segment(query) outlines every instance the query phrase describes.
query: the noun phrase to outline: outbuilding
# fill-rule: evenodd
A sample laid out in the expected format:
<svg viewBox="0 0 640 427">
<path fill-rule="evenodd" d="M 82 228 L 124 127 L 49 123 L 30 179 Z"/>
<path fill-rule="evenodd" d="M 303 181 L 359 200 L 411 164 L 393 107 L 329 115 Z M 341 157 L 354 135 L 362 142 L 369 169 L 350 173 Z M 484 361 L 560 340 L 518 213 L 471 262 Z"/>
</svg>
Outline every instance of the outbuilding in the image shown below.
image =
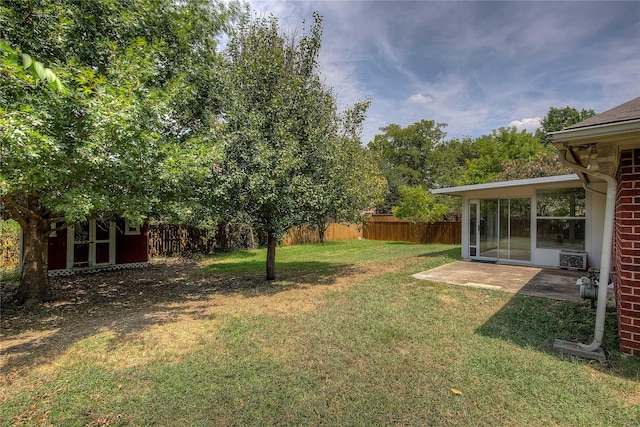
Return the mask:
<svg viewBox="0 0 640 427">
<path fill-rule="evenodd" d="M 70 225 L 52 233 L 49 239 L 48 254 L 48 267 L 50 276 L 72 274 L 78 272 L 85 272 L 140 267 L 148 264 L 148 231 L 144 225 L 135 225 L 123 219 L 105 221 L 93 219 L 77 224 Z"/>
<path fill-rule="evenodd" d="M 462 197 L 462 259 L 505 263 L 585 269 L 589 267 L 599 268 L 601 254 L 602 228 L 605 196 L 601 193 L 607 188 L 604 184 L 597 184 L 598 192 L 586 191 L 578 174 L 565 175 L 463 186 L 431 190 L 435 193 Z"/>
</svg>

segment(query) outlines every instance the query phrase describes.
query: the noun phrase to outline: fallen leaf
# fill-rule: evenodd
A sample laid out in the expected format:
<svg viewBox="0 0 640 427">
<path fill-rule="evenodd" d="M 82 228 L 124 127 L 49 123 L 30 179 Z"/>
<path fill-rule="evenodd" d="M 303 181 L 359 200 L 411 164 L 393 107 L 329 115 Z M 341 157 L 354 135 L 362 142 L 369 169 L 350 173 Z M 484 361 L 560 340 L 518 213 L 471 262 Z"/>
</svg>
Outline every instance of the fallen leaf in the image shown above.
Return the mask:
<svg viewBox="0 0 640 427">
<path fill-rule="evenodd" d="M 451 388 L 451 390 L 454 394 L 458 395 L 462 395 L 463 394 L 462 391 L 459 390 L 454 388 Z"/>
</svg>

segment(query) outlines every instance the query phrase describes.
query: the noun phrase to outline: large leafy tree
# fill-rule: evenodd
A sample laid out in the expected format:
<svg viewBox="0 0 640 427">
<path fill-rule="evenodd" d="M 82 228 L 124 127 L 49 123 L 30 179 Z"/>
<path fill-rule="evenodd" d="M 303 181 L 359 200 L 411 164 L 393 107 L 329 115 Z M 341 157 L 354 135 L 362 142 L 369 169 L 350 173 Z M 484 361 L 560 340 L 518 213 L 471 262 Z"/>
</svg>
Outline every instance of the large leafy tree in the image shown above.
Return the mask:
<svg viewBox="0 0 640 427">
<path fill-rule="evenodd" d="M 560 162 L 558 154 L 554 148 L 550 147 L 528 158 L 520 158 L 507 161 L 502 166 L 502 171 L 495 175 L 496 181 L 504 181 L 520 179 L 525 179 L 549 176 L 568 174 L 572 173 L 572 170 Z"/>
<path fill-rule="evenodd" d="M 401 186 L 399 189 L 401 196 L 397 205 L 392 208 L 392 212 L 394 216 L 410 221 L 414 226 L 433 222 L 442 221 L 450 210 L 449 206 L 441 202 L 425 188 L 421 186 Z M 416 241 L 418 241 L 418 235 L 419 227 L 414 227 Z"/>
<path fill-rule="evenodd" d="M 68 91 L 43 91 L 41 79 L 25 78 L 10 50 L 4 49 L 0 72 L 0 197 L 2 214 L 19 222 L 24 234 L 23 268 L 18 295 L 20 302 L 46 300 L 49 296 L 46 262 L 49 234 L 59 225 L 96 216 L 118 214 L 138 222 L 161 206 L 173 206 L 178 194 L 186 194 L 178 186 L 185 183 L 183 153 L 200 152 L 216 117 L 216 37 L 223 27 L 227 14 L 224 6 L 204 0 L 181 1 L 165 0 L 122 1 L 99 0 L 87 1 L 5 1 L 0 8 L 0 39 L 17 52 L 27 53 L 53 69 Z"/>
<path fill-rule="evenodd" d="M 223 188 L 228 196 L 219 206 L 223 206 L 226 219 L 230 221 L 242 221 L 251 223 L 267 237 L 267 280 L 275 279 L 275 253 L 278 240 L 289 228 L 301 222 L 302 192 L 308 184 L 306 149 L 309 129 L 317 123 L 308 123 L 310 100 L 323 104 L 319 97 L 319 82 L 315 73 L 317 55 L 320 44 L 320 25 L 317 21 L 311 32 L 297 40 L 281 33 L 275 17 L 253 19 L 245 17 L 230 40 L 225 52 L 226 58 L 227 93 L 225 97 L 223 158 L 221 175 L 222 182 L 213 182 L 214 187 Z"/>
<path fill-rule="evenodd" d="M 358 153 L 354 148 L 354 139 L 340 134 L 341 122 L 332 91 L 323 84 L 317 68 L 322 29 L 320 16 L 314 13 L 314 18 L 306 32 L 300 37 L 280 32 L 276 17 L 244 19 L 231 39 L 225 52 L 227 63 L 225 74 L 227 78 L 224 113 L 222 117 L 224 138 L 219 182 L 211 182 L 224 197 L 219 199 L 218 206 L 222 206 L 227 220 L 249 222 L 259 232 L 266 236 L 267 246 L 266 275 L 268 280 L 276 279 L 275 256 L 277 243 L 289 228 L 301 225 L 320 216 L 323 207 L 338 201 L 332 192 L 323 201 L 324 184 L 342 185 L 345 181 L 335 181 L 336 174 L 342 175 L 333 167 L 341 161 L 337 156 L 346 156 L 350 162 Z M 335 216 L 343 216 L 343 211 L 336 211 Z"/>
<path fill-rule="evenodd" d="M 514 127 L 496 129 L 490 134 L 479 137 L 472 142 L 474 155 L 465 161 L 465 167 L 460 176 L 459 185 L 483 183 L 495 181 L 497 177 L 504 169 L 504 164 L 517 159 L 529 159 L 543 151 L 538 138 L 524 130 L 520 132 Z"/>
<path fill-rule="evenodd" d="M 462 172 L 466 166 L 467 160 L 479 157 L 479 151 L 474 139 L 470 137 L 465 137 L 460 139 L 455 138 L 438 145 L 432 154 L 433 160 L 437 165 L 434 171 L 433 184 L 434 188 L 438 188 L 454 186 L 460 183 Z"/>
<path fill-rule="evenodd" d="M 372 209 L 383 200 L 387 183 L 368 150 L 362 147 L 361 140 L 362 125 L 370 102 L 366 100 L 358 103 L 337 116 L 327 113 L 326 118 L 332 118 L 333 124 L 327 128 L 322 128 L 320 133 L 322 136 L 310 154 L 309 159 L 311 165 L 311 181 L 304 194 L 304 207 L 305 221 L 319 232 L 319 241 L 324 242 L 324 233 L 330 223 L 349 222 L 361 222 L 363 213 Z"/>
<path fill-rule="evenodd" d="M 548 133 L 559 130 L 595 115 L 594 110 L 578 110 L 572 107 L 558 108 L 551 107 L 542 122 L 542 128 L 533 135 L 525 131 L 518 131 L 514 128 L 502 128 L 494 131 L 489 135 L 482 136 L 474 140 L 471 145 L 473 153 L 466 161 L 466 165 L 460 184 L 471 184 L 492 181 L 532 178 L 570 173 L 569 169 L 562 165 L 558 158 L 556 150 L 553 146 L 549 144 Z"/>
<path fill-rule="evenodd" d="M 447 124 L 437 123 L 431 120 L 422 120 L 404 128 L 396 124 L 391 124 L 381 129 L 382 133 L 375 136 L 373 141 L 368 144 L 369 149 L 375 157 L 381 170 L 388 182 L 388 189 L 384 203 L 378 209 L 385 212 L 390 212 L 392 207 L 397 204 L 400 197 L 399 187 L 404 186 L 422 186 L 426 188 L 432 188 L 438 186 L 439 167 L 436 152 L 445 142 L 446 133 L 443 131 Z"/>
</svg>

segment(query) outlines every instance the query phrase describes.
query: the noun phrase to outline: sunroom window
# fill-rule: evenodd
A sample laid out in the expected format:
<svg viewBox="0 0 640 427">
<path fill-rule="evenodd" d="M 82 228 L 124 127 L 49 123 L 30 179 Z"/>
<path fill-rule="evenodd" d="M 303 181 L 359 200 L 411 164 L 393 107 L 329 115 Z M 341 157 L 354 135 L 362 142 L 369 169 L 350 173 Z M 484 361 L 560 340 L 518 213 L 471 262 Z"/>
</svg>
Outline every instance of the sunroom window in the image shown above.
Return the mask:
<svg viewBox="0 0 640 427">
<path fill-rule="evenodd" d="M 537 213 L 536 217 L 537 229 L 537 248 L 544 248 L 585 250 L 585 190 L 581 188 L 569 188 L 567 189 L 543 189 L 537 190 Z"/>
</svg>

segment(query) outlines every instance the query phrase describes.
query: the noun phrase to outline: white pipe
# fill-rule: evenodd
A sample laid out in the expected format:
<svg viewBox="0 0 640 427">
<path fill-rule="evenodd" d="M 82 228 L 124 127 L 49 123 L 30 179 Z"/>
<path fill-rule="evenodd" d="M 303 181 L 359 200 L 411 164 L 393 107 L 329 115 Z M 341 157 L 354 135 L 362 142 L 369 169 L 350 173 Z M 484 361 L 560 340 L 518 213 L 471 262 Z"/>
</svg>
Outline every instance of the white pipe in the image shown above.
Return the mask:
<svg viewBox="0 0 640 427">
<path fill-rule="evenodd" d="M 595 193 L 601 194 L 602 195 L 606 195 L 606 191 L 601 191 L 591 187 L 591 184 L 583 184 L 583 188 L 588 191 Z"/>
<path fill-rule="evenodd" d="M 602 248 L 597 303 L 595 329 L 593 342 L 589 345 L 581 343 L 577 344 L 582 350 L 589 351 L 594 351 L 600 347 L 604 335 L 608 288 L 609 276 L 611 268 L 611 257 L 615 209 L 617 186 L 617 182 L 615 178 L 609 175 L 582 166 L 568 161 L 566 158 L 566 150 L 565 155 L 560 157 L 561 162 L 576 170 L 604 180 L 607 184 L 605 212 L 603 227 Z"/>
</svg>

